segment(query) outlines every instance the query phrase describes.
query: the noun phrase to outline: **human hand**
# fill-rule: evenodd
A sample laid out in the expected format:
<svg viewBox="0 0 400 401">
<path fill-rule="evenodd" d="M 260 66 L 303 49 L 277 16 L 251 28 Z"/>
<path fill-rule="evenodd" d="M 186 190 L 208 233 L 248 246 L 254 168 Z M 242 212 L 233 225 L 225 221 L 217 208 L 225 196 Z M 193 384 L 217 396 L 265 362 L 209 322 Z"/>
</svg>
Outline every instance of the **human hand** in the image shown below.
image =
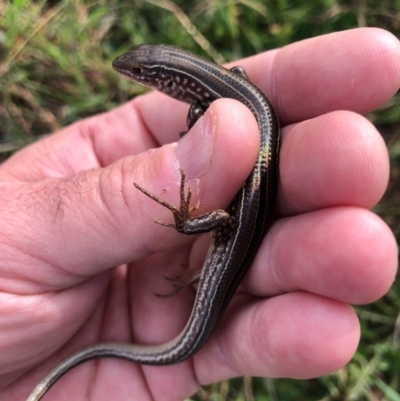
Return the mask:
<svg viewBox="0 0 400 401">
<path fill-rule="evenodd" d="M 227 98 L 213 103 L 207 113 L 177 145 L 177 134 L 185 129 L 184 122 L 188 106 L 156 93 L 137 98 L 116 110 L 79 122 L 21 151 L 0 167 L 1 193 L 0 290 L 1 400 L 21 401 L 56 363 L 80 348 L 101 341 L 113 341 L 158 344 L 173 338 L 182 329 L 190 312 L 195 290 L 188 287 L 170 299 L 155 298 L 154 293 L 165 293 L 171 289 L 163 277 L 180 273 L 182 263 L 196 269 L 202 265 L 210 236 L 188 237 L 152 223 L 153 218 L 171 222 L 170 212 L 145 197 L 131 185 L 136 182 L 157 195 L 165 188 L 165 200 L 177 204 L 179 179 L 178 168 L 184 169 L 193 189 L 199 186 L 200 213 L 227 206 L 250 172 L 258 151 L 258 127 L 248 108 Z M 386 187 L 389 169 L 387 151 L 377 130 L 361 115 L 379 107 L 395 93 L 400 85 L 399 43 L 393 36 L 379 29 L 360 29 L 314 38 L 232 64 L 244 66 L 251 80 L 265 92 L 276 109 L 283 128 L 277 218 L 220 326 L 205 347 L 189 361 L 170 367 L 148 367 L 110 358 L 83 364 L 66 375 L 49 392 L 48 399 L 66 400 L 153 399 L 181 400 L 195 391 L 198 385 L 240 375 L 305 378 L 323 375 L 342 367 L 352 356 L 359 340 L 359 323 L 349 304 L 370 303 L 386 293 L 394 278 L 397 262 L 396 242 L 387 226 L 368 210 L 379 201 Z"/>
</svg>

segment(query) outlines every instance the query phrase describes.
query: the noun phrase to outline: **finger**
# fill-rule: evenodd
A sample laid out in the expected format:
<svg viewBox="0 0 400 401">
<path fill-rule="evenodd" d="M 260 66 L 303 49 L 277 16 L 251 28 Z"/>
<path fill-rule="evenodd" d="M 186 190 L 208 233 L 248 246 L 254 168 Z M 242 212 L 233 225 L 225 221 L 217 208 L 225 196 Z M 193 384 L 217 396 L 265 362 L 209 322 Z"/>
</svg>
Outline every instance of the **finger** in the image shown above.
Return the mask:
<svg viewBox="0 0 400 401">
<path fill-rule="evenodd" d="M 236 300 L 235 314 L 228 314 L 223 323 L 209 342 L 194 358 L 195 368 L 199 381 L 203 384 L 232 377 L 245 375 L 267 377 L 283 377 L 301 379 L 306 379 L 321 376 L 332 372 L 344 366 L 353 355 L 358 345 L 360 330 L 356 314 L 348 305 L 328 299 L 305 293 L 291 293 L 260 301 Z"/>
<path fill-rule="evenodd" d="M 334 33 L 292 44 L 281 49 L 263 53 L 231 64 L 244 66 L 250 79 L 267 94 L 278 113 L 282 125 L 308 118 L 337 109 L 347 109 L 362 113 L 370 111 L 387 101 L 400 87 L 400 42 L 392 35 L 384 30 L 373 28 L 361 28 L 354 30 Z M 7 179 L 18 177 L 24 180 L 32 180 L 49 176 L 58 176 L 66 171 L 70 174 L 86 169 L 107 165 L 124 156 L 139 153 L 146 149 L 176 140 L 178 132 L 184 131 L 188 106 L 157 92 L 141 97 L 113 111 L 78 123 L 65 129 L 62 139 L 46 138 L 46 149 L 36 144 L 30 148 L 31 153 L 21 152 L 3 165 L 0 174 L 6 174 Z M 49 154 L 56 163 L 47 163 Z M 62 167 L 55 170 L 54 164 Z"/>
<path fill-rule="evenodd" d="M 327 209 L 304 214 L 277 222 L 263 243 L 244 284 L 247 290 L 254 294 L 264 296 L 295 291 L 305 291 L 351 304 L 362 304 L 375 301 L 386 293 L 392 284 L 397 271 L 397 246 L 393 235 L 385 223 L 374 214 L 364 209 L 349 207 Z"/>
<path fill-rule="evenodd" d="M 184 169 L 195 190 L 198 182 L 198 194 L 194 193 L 193 205 L 200 199 L 199 213 L 225 207 L 240 188 L 253 167 L 259 147 L 259 136 L 256 121 L 247 108 L 235 101 L 225 100 L 213 104 L 206 116 L 177 144 L 172 144 L 137 156 L 122 159 L 107 168 L 83 172 L 77 176 L 66 179 L 41 181 L 33 184 L 5 183 L 2 188 L 3 204 L 9 207 L 1 229 L 3 251 L 11 252 L 9 260 L 15 260 L 15 265 L 4 267 L 8 280 L 2 281 L 2 285 L 15 292 L 47 290 L 73 285 L 114 266 L 138 259 L 192 240 L 170 228 L 153 224 L 154 218 L 167 223 L 172 222 L 171 213 L 135 189 L 132 182 L 138 183 L 156 195 L 176 204 L 179 198 L 179 167 Z"/>
<path fill-rule="evenodd" d="M 262 53 L 248 58 L 230 63 L 228 67 L 242 65 L 252 81 L 268 96 L 278 115 L 282 126 L 291 123 L 314 117 L 335 110 L 349 110 L 363 114 L 373 110 L 383 104 L 395 94 L 400 86 L 400 43 L 397 38 L 388 32 L 377 28 L 362 28 L 353 30 L 333 33 L 291 44 L 280 49 Z M 141 98 L 138 107 L 144 122 L 160 143 L 170 142 L 172 134 L 171 130 L 177 123 L 177 113 L 184 121 L 188 106 L 161 94 L 152 94 Z M 171 114 L 171 108 L 176 112 Z M 157 114 L 157 121 L 153 120 Z"/>
<path fill-rule="evenodd" d="M 337 111 L 308 120 L 288 127 L 282 131 L 283 140 L 280 155 L 280 173 L 279 212 L 283 215 L 302 213 L 317 209 L 335 206 L 349 205 L 370 208 L 374 206 L 382 197 L 386 189 L 389 177 L 390 168 L 388 154 L 384 141 L 373 125 L 363 117 L 354 113 L 343 111 Z"/>
<path fill-rule="evenodd" d="M 314 117 L 335 110 L 349 110 L 364 114 L 370 112 L 383 104 L 395 94 L 400 86 L 400 42 L 395 36 L 384 30 L 376 28 L 360 28 L 316 37 L 291 44 L 277 51 L 264 53 L 245 60 L 241 63 L 248 73 L 252 81 L 268 95 L 278 114 L 283 125 Z"/>
</svg>

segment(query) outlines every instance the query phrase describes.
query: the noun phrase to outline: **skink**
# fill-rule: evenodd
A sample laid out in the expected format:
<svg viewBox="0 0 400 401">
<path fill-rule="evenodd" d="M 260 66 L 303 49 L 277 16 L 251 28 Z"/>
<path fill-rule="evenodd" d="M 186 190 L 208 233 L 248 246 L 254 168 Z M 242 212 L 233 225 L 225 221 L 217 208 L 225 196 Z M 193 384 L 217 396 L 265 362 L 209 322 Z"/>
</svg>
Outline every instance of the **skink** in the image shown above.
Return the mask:
<svg viewBox="0 0 400 401">
<path fill-rule="evenodd" d="M 115 343 L 100 343 L 79 351 L 60 363 L 39 384 L 26 401 L 39 401 L 47 391 L 62 375 L 75 366 L 90 359 L 102 357 L 114 357 L 144 364 L 157 365 L 166 365 L 178 363 L 190 357 L 203 346 L 213 332 L 242 278 L 252 261 L 269 224 L 276 195 L 279 145 L 279 126 L 274 110 L 265 95 L 249 81 L 243 69 L 237 66 L 229 70 L 182 49 L 173 46 L 144 44 L 136 47 L 114 60 L 113 67 L 116 71 L 134 81 L 156 89 L 174 98 L 191 104 L 187 120 L 189 130 L 214 100 L 221 98 L 232 98 L 241 102 L 249 108 L 257 120 L 261 137 L 259 154 L 251 173 L 228 208 L 227 213 L 220 211 L 191 219 L 190 194 L 186 200 L 183 195 L 184 175 L 181 171 L 181 209 L 174 208 L 137 185 L 140 190 L 168 208 L 174 213 L 176 229 L 181 232 L 202 232 L 214 229 L 212 243 L 202 269 L 196 297 L 190 318 L 181 333 L 174 339 L 164 344 L 155 346 Z"/>
</svg>

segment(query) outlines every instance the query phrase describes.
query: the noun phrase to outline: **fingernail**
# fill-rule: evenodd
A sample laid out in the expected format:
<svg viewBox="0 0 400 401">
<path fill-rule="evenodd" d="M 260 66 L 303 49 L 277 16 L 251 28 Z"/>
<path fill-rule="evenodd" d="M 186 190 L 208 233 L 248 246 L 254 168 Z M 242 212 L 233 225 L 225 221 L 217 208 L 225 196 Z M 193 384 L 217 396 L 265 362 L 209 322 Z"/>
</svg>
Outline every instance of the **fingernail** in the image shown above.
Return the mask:
<svg viewBox="0 0 400 401">
<path fill-rule="evenodd" d="M 208 112 L 205 116 L 201 117 L 192 129 L 178 142 L 177 157 L 178 167 L 185 171 L 187 179 L 195 179 L 200 177 L 207 169 L 210 163 L 212 153 L 213 135 L 213 119 L 212 112 Z"/>
</svg>

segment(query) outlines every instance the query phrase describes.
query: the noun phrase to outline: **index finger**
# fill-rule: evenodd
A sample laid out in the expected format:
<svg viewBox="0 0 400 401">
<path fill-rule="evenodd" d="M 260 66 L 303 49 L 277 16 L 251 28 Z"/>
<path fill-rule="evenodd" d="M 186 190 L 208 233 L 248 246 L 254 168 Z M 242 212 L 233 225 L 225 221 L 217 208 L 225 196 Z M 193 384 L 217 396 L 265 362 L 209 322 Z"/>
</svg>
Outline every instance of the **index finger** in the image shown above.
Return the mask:
<svg viewBox="0 0 400 401">
<path fill-rule="evenodd" d="M 348 110 L 363 114 L 372 111 L 390 99 L 400 86 L 400 44 L 397 38 L 388 32 L 377 28 L 360 28 L 348 31 L 334 33 L 291 44 L 280 49 L 266 52 L 232 63 L 228 67 L 239 65 L 245 69 L 251 81 L 255 84 L 267 95 L 274 107 L 282 125 L 308 119 L 335 110 Z M 175 140 L 176 127 L 183 118 L 188 106 L 160 94 L 152 94 L 137 99 L 137 105 L 141 115 L 147 126 L 161 144 Z"/>
<path fill-rule="evenodd" d="M 313 38 L 294 43 L 274 52 L 263 53 L 245 60 L 241 62 L 254 81 L 269 97 L 277 112 L 283 125 L 311 118 L 336 110 L 349 110 L 361 114 L 369 113 L 383 104 L 395 94 L 400 85 L 400 42 L 395 36 L 384 30 L 376 28 L 361 28 L 352 30 L 334 33 Z"/>
</svg>

